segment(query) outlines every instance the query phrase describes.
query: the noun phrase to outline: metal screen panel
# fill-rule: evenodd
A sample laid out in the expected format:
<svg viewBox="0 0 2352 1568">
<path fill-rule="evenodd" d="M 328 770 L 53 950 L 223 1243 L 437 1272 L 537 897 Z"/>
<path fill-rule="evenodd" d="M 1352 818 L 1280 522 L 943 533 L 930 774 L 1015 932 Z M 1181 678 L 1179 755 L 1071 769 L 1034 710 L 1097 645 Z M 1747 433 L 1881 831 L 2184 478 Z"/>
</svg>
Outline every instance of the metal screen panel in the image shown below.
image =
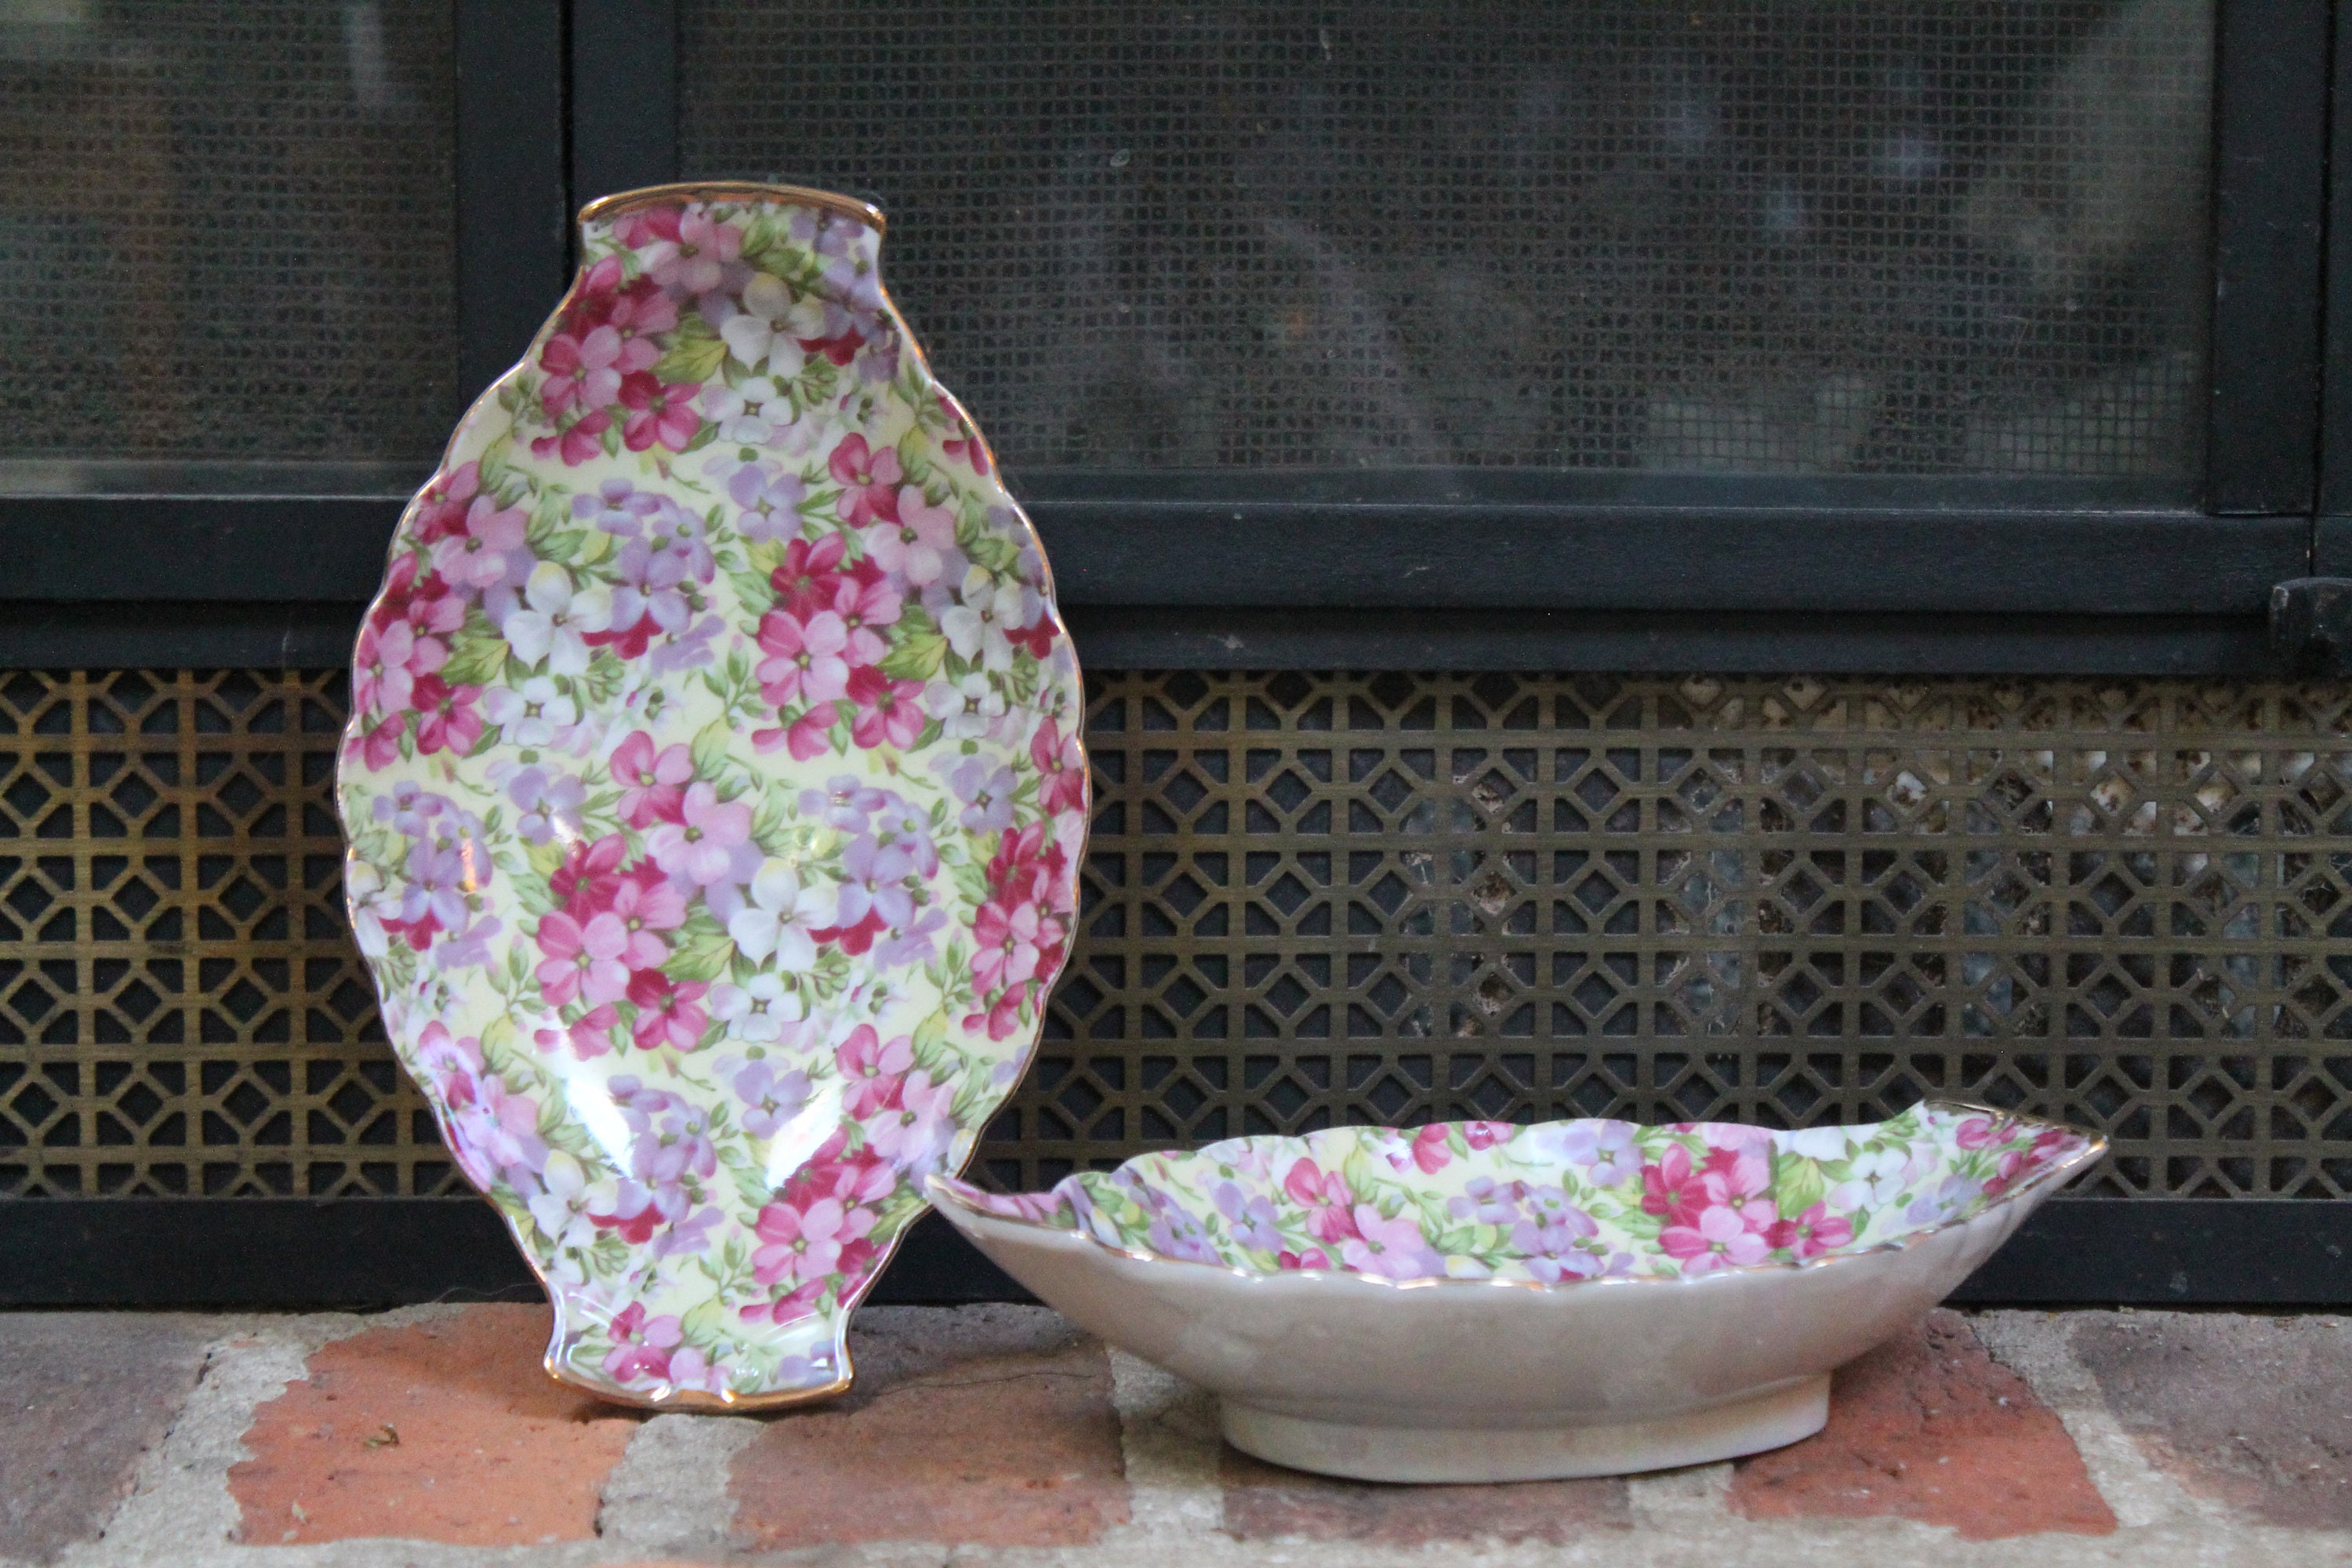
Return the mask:
<svg viewBox="0 0 2352 1568">
<path fill-rule="evenodd" d="M 345 5 L 101 0 L 0 8 L 0 458 L 191 458 L 411 459 L 436 452 L 456 409 L 453 8 L 443 0 L 358 0 Z M 12 488 L 78 488 L 70 468 L 11 472 Z"/>
<path fill-rule="evenodd" d="M 1013 466 L 1088 468 L 1442 465 L 1740 472 L 2046 473 L 2171 479 L 2184 486 L 2201 468 L 2212 0 L 1776 0 L 1310 5 L 688 1 L 680 5 L 681 163 L 688 175 L 784 179 L 872 194 L 895 219 L 887 265 L 901 302 Z"/>
<path fill-rule="evenodd" d="M 1462 1116 L 1722 1117 L 1783 1125 L 1875 1119 L 1931 1092 L 1978 1098 L 2105 1130 L 2116 1146 L 2095 1189 L 2106 1196 L 2345 1198 L 2352 1179 L 2352 688 L 2176 682 L 1242 674 L 1100 675 L 1089 692 L 1098 805 L 1080 935 L 1036 1065 L 984 1142 L 982 1168 L 999 1183 L 1034 1184 L 1145 1149 L 1247 1132 Z M 0 678 L 0 1194 L 413 1194 L 460 1190 L 420 1101 L 394 1068 L 340 907 L 329 775 L 343 712 L 341 679 L 318 674 L 154 671 Z"/>
</svg>

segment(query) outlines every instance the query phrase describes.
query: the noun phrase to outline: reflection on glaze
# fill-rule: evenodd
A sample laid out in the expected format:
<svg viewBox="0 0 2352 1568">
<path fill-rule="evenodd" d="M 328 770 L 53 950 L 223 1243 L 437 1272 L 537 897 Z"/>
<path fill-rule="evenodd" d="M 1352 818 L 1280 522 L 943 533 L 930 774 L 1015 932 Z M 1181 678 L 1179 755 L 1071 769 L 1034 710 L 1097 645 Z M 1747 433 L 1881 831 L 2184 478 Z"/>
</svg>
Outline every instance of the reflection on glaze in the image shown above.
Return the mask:
<svg viewBox="0 0 2352 1568">
<path fill-rule="evenodd" d="M 587 216 L 582 275 L 525 362 L 477 403 L 396 534 L 385 582 L 359 637 L 340 784 L 352 916 L 396 1049 L 433 1101 L 457 1163 L 503 1210 L 559 1308 L 551 1364 L 562 1378 L 616 1398 L 694 1405 L 809 1397 L 842 1382 L 845 1319 L 921 1205 L 919 1180 L 960 1166 L 1031 1050 L 1073 915 L 1087 796 L 1078 677 L 1037 545 L 962 410 L 937 385 L 878 284 L 878 218 L 835 197 L 734 187 L 660 193 Z"/>
</svg>

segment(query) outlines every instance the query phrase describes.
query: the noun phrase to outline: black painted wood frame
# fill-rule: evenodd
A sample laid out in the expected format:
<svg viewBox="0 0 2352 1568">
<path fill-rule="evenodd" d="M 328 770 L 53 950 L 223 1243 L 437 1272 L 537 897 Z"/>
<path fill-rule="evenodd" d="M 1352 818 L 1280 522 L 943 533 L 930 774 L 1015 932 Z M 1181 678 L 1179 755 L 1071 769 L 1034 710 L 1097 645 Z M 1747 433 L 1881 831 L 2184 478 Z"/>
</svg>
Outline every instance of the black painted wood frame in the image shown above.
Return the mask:
<svg viewBox="0 0 2352 1568">
<path fill-rule="evenodd" d="M 1558 475 L 1475 476 L 1312 476 L 1273 482 L 1144 475 L 1041 475 L 1020 488 L 1045 535 L 1084 658 L 1100 668 L 1421 668 L 2255 674 L 2270 669 L 2262 616 L 2269 584 L 2312 571 L 2352 574 L 2352 40 L 2335 26 L 2341 0 L 2219 0 L 2212 244 L 2216 270 L 2209 464 L 2200 506 L 2119 502 L 2061 487 L 1939 482 L 1609 481 Z M 0 498 L 0 668 L 340 664 L 401 503 L 383 496 L 156 494 Z M 457 0 L 457 226 L 462 381 L 469 395 L 517 357 L 564 283 L 573 208 L 592 195 L 697 173 L 678 166 L 676 7 L 669 0 Z M 529 1279 L 487 1205 L 450 1199 L 289 1200 L 37 1200 L 0 1204 L 0 1305 L 349 1304 L 532 1294 Z M 2352 1202 L 2054 1202 L 1961 1292 L 1974 1301 L 2352 1305 Z M 934 1219 L 918 1226 L 877 1300 L 1005 1300 L 1018 1289 Z"/>
</svg>

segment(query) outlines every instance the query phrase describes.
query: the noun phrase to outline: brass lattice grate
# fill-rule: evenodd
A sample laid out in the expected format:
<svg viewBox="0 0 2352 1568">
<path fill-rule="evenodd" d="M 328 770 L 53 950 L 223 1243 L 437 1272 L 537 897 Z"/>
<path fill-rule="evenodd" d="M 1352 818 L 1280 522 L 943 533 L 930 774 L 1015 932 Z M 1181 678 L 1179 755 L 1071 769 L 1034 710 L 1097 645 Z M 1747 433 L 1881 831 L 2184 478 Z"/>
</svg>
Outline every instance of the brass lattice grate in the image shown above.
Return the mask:
<svg viewBox="0 0 2352 1568">
<path fill-rule="evenodd" d="M 1083 931 L 1036 1066 L 982 1151 L 994 1180 L 1029 1184 L 1154 1145 L 1344 1121 L 1597 1113 L 1799 1122 L 1870 1118 L 1933 1091 L 2017 1104 L 2109 1131 L 2118 1145 L 2100 1186 L 2109 1195 L 2347 1197 L 2352 1179 L 2352 689 L 2161 682 L 1177 674 L 1099 676 L 1090 692 L 1099 804 Z M 0 690 L 0 1193 L 418 1194 L 456 1189 L 421 1104 L 393 1069 L 339 908 L 329 779 L 342 700 L 336 678 L 295 673 L 13 674 Z"/>
</svg>

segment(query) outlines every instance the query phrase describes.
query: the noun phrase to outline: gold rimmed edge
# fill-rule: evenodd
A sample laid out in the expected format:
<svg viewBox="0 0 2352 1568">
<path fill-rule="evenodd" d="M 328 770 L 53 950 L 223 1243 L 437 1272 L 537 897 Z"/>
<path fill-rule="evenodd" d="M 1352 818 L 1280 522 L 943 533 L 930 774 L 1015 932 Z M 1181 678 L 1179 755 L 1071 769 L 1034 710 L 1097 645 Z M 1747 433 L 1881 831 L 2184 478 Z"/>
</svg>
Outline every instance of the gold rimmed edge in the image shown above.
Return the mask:
<svg viewBox="0 0 2352 1568">
<path fill-rule="evenodd" d="M 747 1394 L 673 1389 L 656 1395 L 593 1382 L 572 1373 L 551 1352 L 542 1357 L 542 1370 L 557 1384 L 611 1405 L 657 1412 L 718 1415 L 766 1414 L 825 1403 L 850 1390 L 855 1378 L 854 1367 L 826 1385 Z"/>
<path fill-rule="evenodd" d="M 580 209 L 579 221 L 583 224 L 603 221 L 647 208 L 689 201 L 763 201 L 779 205 L 819 207 L 865 223 L 879 235 L 887 230 L 887 217 L 879 209 L 856 198 L 815 188 L 751 182 L 688 182 L 628 190 L 597 198 Z"/>
</svg>

